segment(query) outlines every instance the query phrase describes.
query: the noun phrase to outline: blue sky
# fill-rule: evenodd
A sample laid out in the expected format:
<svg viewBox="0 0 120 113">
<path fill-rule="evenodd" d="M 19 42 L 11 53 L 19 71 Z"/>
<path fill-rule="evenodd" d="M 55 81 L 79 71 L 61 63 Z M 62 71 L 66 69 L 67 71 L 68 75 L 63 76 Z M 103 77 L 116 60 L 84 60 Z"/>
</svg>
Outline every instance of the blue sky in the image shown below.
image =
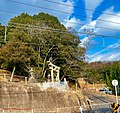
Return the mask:
<svg viewBox="0 0 120 113">
<path fill-rule="evenodd" d="M 120 0 L 19 0 L 21 1 L 15 0 L 1 0 L 0 5 L 0 23 L 7 25 L 7 22 L 12 18 L 22 13 L 27 13 L 31 15 L 37 14 L 41 12 L 45 12 L 53 15 L 57 17 L 58 17 L 59 20 L 66 28 L 71 27 L 78 31 L 81 40 L 81 44 L 78 46 L 83 46 L 89 49 L 87 50 L 86 55 L 86 60 L 90 62 L 99 61 L 109 61 L 120 60 Z M 17 2 L 21 2 L 21 4 L 19 3 L 14 3 L 14 1 Z M 28 5 L 23 5 L 23 3 L 28 4 Z M 84 32 L 88 34 L 82 34 Z M 89 47 L 86 46 L 89 44 Z M 28 6 L 30 5 L 34 5 L 32 6 Z"/>
</svg>

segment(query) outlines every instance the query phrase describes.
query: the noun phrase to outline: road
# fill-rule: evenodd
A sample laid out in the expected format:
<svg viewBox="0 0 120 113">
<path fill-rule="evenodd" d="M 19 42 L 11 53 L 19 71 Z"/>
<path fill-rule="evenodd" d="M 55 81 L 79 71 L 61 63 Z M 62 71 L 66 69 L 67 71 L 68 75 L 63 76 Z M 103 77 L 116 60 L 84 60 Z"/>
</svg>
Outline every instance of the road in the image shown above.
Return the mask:
<svg viewBox="0 0 120 113">
<path fill-rule="evenodd" d="M 94 112 L 97 113 L 113 113 L 112 109 L 111 108 L 111 104 L 115 102 L 115 99 L 112 95 L 99 93 L 97 92 L 83 91 L 83 94 L 88 97 L 91 101 L 91 105 Z"/>
</svg>

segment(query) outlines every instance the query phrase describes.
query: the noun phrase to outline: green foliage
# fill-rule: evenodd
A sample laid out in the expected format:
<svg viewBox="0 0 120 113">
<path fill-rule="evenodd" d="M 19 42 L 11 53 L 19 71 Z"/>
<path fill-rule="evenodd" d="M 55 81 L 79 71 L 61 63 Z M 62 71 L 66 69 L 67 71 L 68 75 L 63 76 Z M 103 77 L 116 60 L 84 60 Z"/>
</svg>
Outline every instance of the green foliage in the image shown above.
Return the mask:
<svg viewBox="0 0 120 113">
<path fill-rule="evenodd" d="M 24 68 L 26 68 L 30 65 L 28 64 L 34 65 L 36 64 L 36 60 L 35 57 L 37 56 L 35 51 L 30 47 L 27 45 L 21 44 L 23 43 L 19 41 L 18 43 L 18 40 L 16 44 L 16 41 L 9 41 L 6 45 L 1 48 L 0 49 L 1 53 L 0 51 L 0 58 L 1 68 L 6 68 L 11 71 L 12 71 L 12 70 L 15 65 L 16 69 L 16 74 L 25 75 L 26 75 L 27 72 L 22 70 L 24 70 Z"/>
<path fill-rule="evenodd" d="M 113 62 L 106 64 L 106 65 L 103 69 L 103 71 L 104 79 L 108 87 L 109 86 L 113 91 L 114 89 L 114 88 L 112 84 L 112 80 L 116 79 L 116 80 L 120 81 L 120 62 L 118 61 L 114 62 Z M 120 83 L 119 84 L 120 86 Z"/>
<path fill-rule="evenodd" d="M 49 73 L 50 73 L 48 67 L 47 62 L 48 60 L 52 62 L 54 64 L 60 67 L 60 77 L 62 80 L 65 76 L 68 80 L 74 81 L 79 77 L 87 77 L 89 81 L 89 83 L 105 83 L 112 89 L 114 88 L 113 87 L 111 83 L 113 79 L 117 79 L 119 82 L 120 78 L 120 69 L 119 62 L 106 63 L 100 62 L 91 63 L 87 65 L 86 64 L 88 63 L 83 62 L 85 51 L 85 49 L 83 48 L 78 47 L 78 46 L 80 42 L 79 38 L 75 32 L 70 33 L 59 21 L 57 18 L 48 14 L 43 13 L 39 13 L 38 15 L 31 16 L 27 14 L 24 13 L 20 15 L 11 19 L 8 24 L 7 29 L 7 43 L 0 45 L 0 68 L 8 69 L 8 70 L 12 71 L 14 66 L 16 67 L 15 74 L 27 76 L 29 75 L 29 67 L 33 67 L 36 73 L 36 78 L 40 81 L 44 81 Z M 0 41 L 4 41 L 4 38 L 5 26 L 0 25 Z"/>
<path fill-rule="evenodd" d="M 112 84 L 112 80 L 116 79 L 116 80 L 120 81 L 120 61 L 115 61 L 113 62 L 96 62 L 89 64 L 87 72 L 87 76 L 90 83 L 105 83 L 114 93 L 114 88 Z M 120 83 L 119 84 L 120 86 Z"/>
<path fill-rule="evenodd" d="M 5 31 L 5 27 L 0 24 L 0 41 L 3 41 L 4 39 Z"/>
<path fill-rule="evenodd" d="M 57 17 L 51 15 L 51 16 L 48 14 L 42 13 L 37 14 L 39 15 L 34 15 L 33 17 L 36 22 L 36 26 L 37 25 L 44 27 L 49 27 L 58 29 L 63 30 L 65 30 L 65 27 L 62 25 L 61 24 L 57 18 Z"/>
<path fill-rule="evenodd" d="M 95 63 L 90 63 L 87 67 L 87 71 L 86 69 L 87 73 L 87 76 L 86 77 L 88 78 L 88 82 L 91 83 L 99 83 L 104 82 L 102 71 L 103 68 L 101 67 L 103 66 L 102 62 L 93 62 Z"/>
<path fill-rule="evenodd" d="M 28 71 L 29 67 L 33 67 L 34 68 L 36 72 L 36 76 L 39 81 L 44 80 L 49 73 L 49 70 L 47 65 L 47 61 L 49 60 L 54 64 L 61 67 L 60 72 L 60 78 L 63 79 L 63 77 L 68 76 L 73 79 L 74 79 L 81 76 L 81 71 L 85 70 L 83 69 L 84 63 L 81 58 L 85 57 L 84 56 L 84 48 L 77 47 L 80 42 L 79 37 L 74 35 L 69 32 L 67 32 L 66 28 L 61 24 L 57 18 L 48 14 L 43 13 L 39 13 L 38 15 L 31 16 L 24 13 L 20 15 L 11 19 L 8 24 L 7 38 L 8 42 L 3 46 L 0 49 L 1 53 L 0 54 L 0 67 L 2 68 L 6 68 L 12 71 L 12 70 L 15 65 L 16 69 L 15 73 L 20 75 L 24 75 L 24 76 L 28 75 Z"/>
<path fill-rule="evenodd" d="M 5 27 L 0 24 L 0 36 L 3 37 L 4 37 L 5 33 Z"/>
</svg>

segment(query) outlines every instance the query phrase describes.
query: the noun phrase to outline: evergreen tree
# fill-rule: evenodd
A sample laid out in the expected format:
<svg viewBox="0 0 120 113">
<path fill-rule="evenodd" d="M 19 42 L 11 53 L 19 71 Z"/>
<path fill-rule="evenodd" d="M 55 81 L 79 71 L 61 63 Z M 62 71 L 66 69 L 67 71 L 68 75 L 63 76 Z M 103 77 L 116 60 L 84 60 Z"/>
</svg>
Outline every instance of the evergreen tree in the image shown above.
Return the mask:
<svg viewBox="0 0 120 113">
<path fill-rule="evenodd" d="M 8 42 L 0 49 L 5 52 L 0 54 L 0 66 L 3 68 L 11 69 L 11 65 L 12 67 L 13 65 L 17 67 L 21 66 L 21 69 L 16 68 L 16 73 L 22 75 L 27 75 L 26 71 L 28 66 L 29 65 L 35 68 L 38 76 L 39 74 L 38 78 L 43 77 L 41 78 L 46 78 L 46 77 L 49 73 L 47 63 L 48 59 L 49 60 L 54 64 L 61 67 L 60 73 L 61 79 L 66 76 L 70 76 L 70 78 L 76 78 L 81 76 L 81 72 L 79 71 L 83 71 L 82 65 L 83 67 L 84 63 L 81 58 L 84 57 L 84 48 L 77 47 L 79 46 L 80 41 L 79 37 L 72 34 L 61 24 L 57 18 L 48 14 L 43 13 L 39 13 L 38 15 L 31 16 L 24 13 L 20 15 L 11 19 L 8 24 L 8 29 L 7 38 Z M 22 67 L 24 67 L 24 71 L 23 72 Z"/>
</svg>

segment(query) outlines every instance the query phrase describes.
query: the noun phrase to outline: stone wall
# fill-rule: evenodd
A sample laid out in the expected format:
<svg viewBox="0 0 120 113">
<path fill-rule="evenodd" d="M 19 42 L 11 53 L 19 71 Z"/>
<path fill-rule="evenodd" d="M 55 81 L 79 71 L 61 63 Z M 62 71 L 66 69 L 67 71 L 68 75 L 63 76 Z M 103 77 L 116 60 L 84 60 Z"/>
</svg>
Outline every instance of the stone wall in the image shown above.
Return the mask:
<svg viewBox="0 0 120 113">
<path fill-rule="evenodd" d="M 70 91 L 68 90 L 58 89 L 60 90 L 56 89 L 49 88 L 45 90 L 41 90 L 38 84 L 34 83 L 30 83 L 26 85 L 23 83 L 16 83 L 0 82 L 0 113 L 4 113 L 3 112 L 4 109 L 5 113 L 30 113 L 28 112 L 33 113 L 79 113 L 79 101 L 78 97 L 75 92 Z"/>
</svg>

